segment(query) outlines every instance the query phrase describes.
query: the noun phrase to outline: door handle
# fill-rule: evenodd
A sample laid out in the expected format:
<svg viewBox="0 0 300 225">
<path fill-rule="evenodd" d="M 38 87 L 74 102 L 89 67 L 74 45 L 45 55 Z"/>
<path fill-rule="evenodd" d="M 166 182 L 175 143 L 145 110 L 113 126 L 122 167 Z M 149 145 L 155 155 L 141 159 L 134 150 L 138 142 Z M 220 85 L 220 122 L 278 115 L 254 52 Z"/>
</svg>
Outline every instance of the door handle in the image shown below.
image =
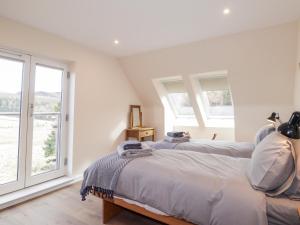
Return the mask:
<svg viewBox="0 0 300 225">
<path fill-rule="evenodd" d="M 33 117 L 34 109 L 34 104 L 32 102 L 30 105 L 30 117 Z"/>
</svg>

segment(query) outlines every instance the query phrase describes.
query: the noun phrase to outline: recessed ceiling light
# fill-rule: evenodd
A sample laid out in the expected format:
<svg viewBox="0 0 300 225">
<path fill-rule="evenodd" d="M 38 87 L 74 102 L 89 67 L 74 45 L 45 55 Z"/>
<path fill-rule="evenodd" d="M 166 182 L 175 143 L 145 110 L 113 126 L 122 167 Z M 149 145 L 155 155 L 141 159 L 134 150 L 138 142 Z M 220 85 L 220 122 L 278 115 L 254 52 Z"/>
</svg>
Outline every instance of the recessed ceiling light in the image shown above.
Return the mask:
<svg viewBox="0 0 300 225">
<path fill-rule="evenodd" d="M 119 40 L 115 39 L 114 42 L 115 45 L 118 45 L 119 44 Z"/>
<path fill-rule="evenodd" d="M 226 15 L 230 14 L 230 9 L 229 8 L 225 8 L 223 11 L 223 14 Z"/>
</svg>

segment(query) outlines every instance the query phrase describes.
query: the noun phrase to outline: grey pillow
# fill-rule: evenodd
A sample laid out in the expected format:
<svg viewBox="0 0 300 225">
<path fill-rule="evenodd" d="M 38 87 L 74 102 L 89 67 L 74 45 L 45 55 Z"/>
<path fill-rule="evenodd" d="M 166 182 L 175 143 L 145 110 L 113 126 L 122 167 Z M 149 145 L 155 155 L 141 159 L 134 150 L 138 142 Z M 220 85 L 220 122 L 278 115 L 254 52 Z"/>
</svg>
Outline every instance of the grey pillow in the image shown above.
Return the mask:
<svg viewBox="0 0 300 225">
<path fill-rule="evenodd" d="M 255 139 L 255 145 L 259 144 L 264 138 L 273 132 L 276 131 L 275 126 L 273 124 L 270 124 L 266 125 L 262 127 L 256 132 Z"/>
<path fill-rule="evenodd" d="M 273 196 L 279 195 L 288 189 L 293 181 L 295 168 L 294 163 L 294 149 L 292 144 L 288 138 L 284 136 L 277 132 L 273 132 L 273 133 L 265 137 L 256 147 L 253 153 L 247 173 L 250 181 L 253 187 L 260 190 L 265 191 L 268 195 Z"/>
<path fill-rule="evenodd" d="M 293 181 L 291 186 L 289 188 L 285 193 L 289 198 L 300 200 L 300 140 L 292 139 L 291 140 L 291 141 L 294 147 L 296 157 L 295 158 L 295 163 L 296 167 L 295 172 L 295 177 Z"/>
</svg>

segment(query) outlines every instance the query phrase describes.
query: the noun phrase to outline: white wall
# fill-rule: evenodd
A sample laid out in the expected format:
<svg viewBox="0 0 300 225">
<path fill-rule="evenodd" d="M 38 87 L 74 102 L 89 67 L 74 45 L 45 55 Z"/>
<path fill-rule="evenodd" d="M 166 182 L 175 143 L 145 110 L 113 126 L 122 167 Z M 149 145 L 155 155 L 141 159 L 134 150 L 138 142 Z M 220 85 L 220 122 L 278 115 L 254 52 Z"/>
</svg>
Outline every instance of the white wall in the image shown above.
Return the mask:
<svg viewBox="0 0 300 225">
<path fill-rule="evenodd" d="M 113 149 L 120 140 L 124 140 L 123 130 L 127 127 L 129 104 L 139 104 L 140 102 L 123 72 L 118 61 L 112 57 L 100 53 L 84 47 L 48 33 L 40 31 L 24 25 L 0 18 L 0 46 L 23 50 L 34 54 L 68 62 L 72 71 L 75 75 L 76 82 L 75 93 L 75 102 L 73 156 L 73 174 L 80 174 L 92 162 L 100 156 Z"/>
<path fill-rule="evenodd" d="M 298 22 L 298 30 L 297 41 L 298 39 L 297 52 L 296 69 L 295 84 L 294 101 L 295 106 L 295 110 L 296 110 L 300 111 L 300 19 Z"/>
<path fill-rule="evenodd" d="M 245 32 L 233 35 L 210 39 L 166 49 L 159 50 L 122 58 L 121 62 L 126 74 L 130 78 L 144 105 L 144 114 L 147 124 L 157 128 L 160 136 L 163 134 L 163 109 L 159 98 L 152 84 L 152 79 L 156 78 L 172 76 L 183 76 L 186 80 L 189 75 L 213 71 L 228 70 L 228 79 L 231 86 L 235 108 L 235 134 L 236 140 L 243 141 L 252 141 L 255 133 L 258 128 L 267 122 L 265 118 L 273 111 L 279 112 L 283 120 L 287 120 L 294 108 L 293 96 L 295 71 L 297 22 L 295 22 L 265 29 Z M 210 138 L 214 130 L 210 130 L 200 125 L 193 133 L 198 137 Z M 230 131 L 221 129 L 216 130 L 221 135 L 219 136 L 231 139 Z"/>
</svg>

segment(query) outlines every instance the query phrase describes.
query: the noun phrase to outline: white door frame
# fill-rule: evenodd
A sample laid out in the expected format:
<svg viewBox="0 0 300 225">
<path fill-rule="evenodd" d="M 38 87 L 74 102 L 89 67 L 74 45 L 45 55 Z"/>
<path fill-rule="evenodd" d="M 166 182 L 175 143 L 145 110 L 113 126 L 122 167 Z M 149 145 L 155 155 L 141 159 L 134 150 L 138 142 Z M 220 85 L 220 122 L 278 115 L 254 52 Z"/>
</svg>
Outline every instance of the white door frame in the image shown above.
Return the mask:
<svg viewBox="0 0 300 225">
<path fill-rule="evenodd" d="M 66 139 L 67 137 L 67 124 L 66 118 L 68 102 L 68 86 L 67 69 L 66 65 L 52 61 L 38 58 L 35 57 L 31 57 L 31 64 L 29 96 L 29 100 L 28 104 L 29 108 L 28 117 L 27 140 L 26 174 L 25 185 L 26 187 L 30 186 L 53 179 L 66 175 L 67 170 L 65 164 L 65 159 L 67 151 L 67 143 Z M 58 154 L 58 168 L 59 169 L 31 176 L 32 166 L 32 151 L 33 129 L 33 118 L 32 114 L 33 110 L 32 105 L 34 108 L 34 97 L 35 75 L 36 65 L 39 65 L 51 68 L 59 69 L 63 71 L 62 82 L 62 94 L 61 117 L 61 124 L 59 136 L 60 136 Z"/>
<path fill-rule="evenodd" d="M 0 51 L 0 57 L 12 60 L 24 62 L 23 63 L 22 89 L 21 102 L 20 121 L 19 126 L 19 138 L 18 159 L 17 180 L 15 181 L 0 185 L 0 195 L 5 193 L 12 192 L 24 188 L 25 181 L 26 153 L 26 141 L 27 129 L 28 97 L 29 89 L 28 91 L 29 84 L 30 62 L 30 57 L 29 55 L 9 53 L 4 53 Z"/>
</svg>

